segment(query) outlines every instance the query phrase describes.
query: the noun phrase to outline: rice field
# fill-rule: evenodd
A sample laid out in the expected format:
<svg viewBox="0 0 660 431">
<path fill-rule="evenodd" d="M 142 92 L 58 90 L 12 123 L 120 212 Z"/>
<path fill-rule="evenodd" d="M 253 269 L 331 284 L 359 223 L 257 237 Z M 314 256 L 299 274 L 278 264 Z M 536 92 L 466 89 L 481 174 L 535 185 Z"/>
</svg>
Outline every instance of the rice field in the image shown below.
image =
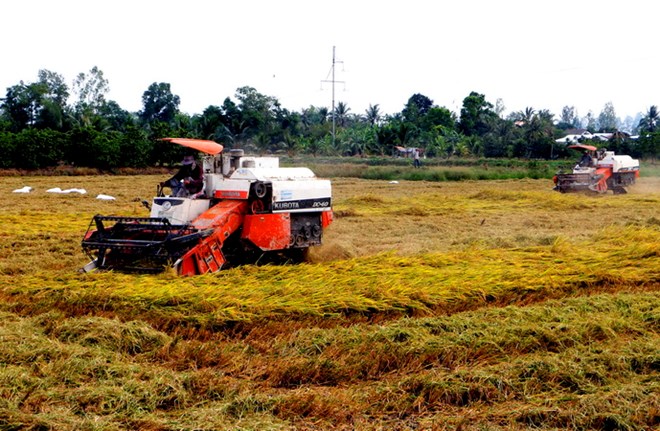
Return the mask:
<svg viewBox="0 0 660 431">
<path fill-rule="evenodd" d="M 311 251 L 307 264 L 244 266 L 209 275 L 181 278 L 170 272 L 157 275 L 76 272 L 87 262 L 79 243 L 94 214 L 147 216 L 140 201 L 152 197 L 160 176 L 140 176 L 0 177 L 0 392 L 0 429 L 115 430 L 478 430 L 569 429 L 652 430 L 660 426 L 660 177 L 643 178 L 625 195 L 564 195 L 552 191 L 550 180 L 508 180 L 443 182 L 368 180 L 339 177 L 333 180 L 335 221 L 324 234 L 324 245 Z M 46 189 L 84 188 L 86 193 L 53 194 Z M 11 193 L 25 185 L 33 188 L 28 194 Z M 114 196 L 115 200 L 95 199 L 98 194 Z"/>
</svg>

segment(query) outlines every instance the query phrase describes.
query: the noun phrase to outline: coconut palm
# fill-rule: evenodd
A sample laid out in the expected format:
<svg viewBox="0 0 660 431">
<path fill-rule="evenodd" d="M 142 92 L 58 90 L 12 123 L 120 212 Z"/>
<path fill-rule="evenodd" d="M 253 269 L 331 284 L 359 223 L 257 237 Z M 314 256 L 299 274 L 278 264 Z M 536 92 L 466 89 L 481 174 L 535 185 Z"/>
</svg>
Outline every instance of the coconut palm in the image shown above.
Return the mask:
<svg viewBox="0 0 660 431">
<path fill-rule="evenodd" d="M 373 125 L 377 124 L 380 118 L 379 104 L 373 105 L 370 104 L 367 110 L 366 111 L 366 119 L 369 124 L 373 126 Z"/>
<path fill-rule="evenodd" d="M 652 105 L 649 109 L 645 116 L 641 119 L 638 126 L 641 132 L 653 132 L 657 129 L 660 124 L 660 114 L 656 105 Z"/>
<path fill-rule="evenodd" d="M 324 124 L 328 118 L 330 114 L 329 109 L 326 107 L 320 107 L 318 110 L 320 120 L 320 124 Z"/>
<path fill-rule="evenodd" d="M 342 102 L 338 102 L 337 106 L 335 110 L 335 117 L 338 124 L 343 127 L 344 126 L 348 118 L 348 114 L 350 110 L 346 103 Z"/>
<path fill-rule="evenodd" d="M 520 111 L 516 113 L 517 120 L 525 122 L 525 124 L 529 124 L 536 113 L 536 111 L 531 107 L 526 107 L 524 111 Z"/>
</svg>

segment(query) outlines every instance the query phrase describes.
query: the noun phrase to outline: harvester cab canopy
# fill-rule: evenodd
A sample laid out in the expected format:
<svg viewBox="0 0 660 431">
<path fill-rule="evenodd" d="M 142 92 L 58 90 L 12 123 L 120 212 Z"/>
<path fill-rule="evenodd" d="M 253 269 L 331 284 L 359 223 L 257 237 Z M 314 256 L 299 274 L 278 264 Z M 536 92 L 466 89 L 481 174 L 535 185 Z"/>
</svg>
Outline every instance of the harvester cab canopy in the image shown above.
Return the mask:
<svg viewBox="0 0 660 431">
<path fill-rule="evenodd" d="M 213 141 L 209 140 L 190 139 L 184 138 L 162 138 L 162 140 L 174 143 L 186 147 L 191 148 L 210 155 L 215 155 L 220 154 L 223 150 L 223 146 Z"/>
<path fill-rule="evenodd" d="M 574 145 L 570 145 L 566 148 L 573 149 L 577 149 L 577 150 L 593 152 L 597 151 L 597 149 L 595 146 L 580 144 L 576 144 Z"/>
</svg>

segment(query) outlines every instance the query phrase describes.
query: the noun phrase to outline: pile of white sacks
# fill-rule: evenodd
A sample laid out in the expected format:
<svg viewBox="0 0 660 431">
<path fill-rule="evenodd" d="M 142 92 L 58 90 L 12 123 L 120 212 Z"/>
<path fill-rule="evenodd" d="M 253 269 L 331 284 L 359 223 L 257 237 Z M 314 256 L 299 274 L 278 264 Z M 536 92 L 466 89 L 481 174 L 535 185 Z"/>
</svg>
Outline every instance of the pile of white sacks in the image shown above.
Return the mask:
<svg viewBox="0 0 660 431">
<path fill-rule="evenodd" d="M 62 189 L 58 187 L 51 188 L 45 191 L 48 193 L 65 194 L 77 193 L 80 194 L 86 194 L 87 192 L 85 189 L 79 188 Z M 24 186 L 24 187 L 14 190 L 13 189 L 13 193 L 29 193 L 33 191 L 33 188 L 29 186 Z M 115 197 L 109 195 L 103 194 L 98 194 L 95 199 L 106 200 L 115 200 Z"/>
</svg>

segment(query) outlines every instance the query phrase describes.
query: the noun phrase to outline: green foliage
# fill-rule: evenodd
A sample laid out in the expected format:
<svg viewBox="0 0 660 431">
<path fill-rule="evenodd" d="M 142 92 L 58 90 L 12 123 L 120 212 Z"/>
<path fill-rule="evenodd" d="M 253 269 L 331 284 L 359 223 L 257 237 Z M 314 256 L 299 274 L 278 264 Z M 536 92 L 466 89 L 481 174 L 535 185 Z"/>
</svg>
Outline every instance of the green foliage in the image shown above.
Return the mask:
<svg viewBox="0 0 660 431">
<path fill-rule="evenodd" d="M 381 126 L 376 130 L 376 141 L 377 145 L 380 150 L 380 155 L 392 155 L 394 152 L 394 147 L 398 145 L 396 132 L 390 123 L 385 125 Z"/>
<path fill-rule="evenodd" d="M 16 143 L 15 134 L 6 132 L 0 132 L 0 168 L 4 168 L 3 169 L 15 167 L 16 159 L 15 160 L 16 148 Z"/>
<path fill-rule="evenodd" d="M 660 124 L 660 113 L 656 105 L 651 105 L 647 113 L 643 116 L 638 125 L 640 133 L 651 133 L 656 132 Z"/>
<path fill-rule="evenodd" d="M 145 132 L 141 129 L 135 126 L 130 126 L 124 133 L 118 136 L 119 142 L 119 151 L 120 157 L 118 163 L 120 167 L 146 167 L 150 165 L 153 148 L 153 143 L 147 137 Z"/>
<path fill-rule="evenodd" d="M 376 133 L 374 128 L 366 124 L 359 124 L 349 128 L 341 129 L 337 135 L 336 139 L 338 144 L 337 153 L 347 156 L 364 156 L 369 153 L 372 153 L 376 146 Z"/>
<path fill-rule="evenodd" d="M 447 129 L 454 129 L 456 126 L 456 119 L 454 114 L 447 108 L 434 106 L 428 112 L 421 123 L 420 128 L 423 130 L 432 130 L 438 127 L 443 127 Z"/>
<path fill-rule="evenodd" d="M 64 150 L 66 147 L 68 140 L 65 134 L 57 131 L 47 129 L 43 130 L 31 129 L 26 129 L 18 133 L 14 134 L 10 133 L 4 133 L 0 139 L 0 151 L 8 155 L 6 159 L 3 158 L 4 163 L 4 167 L 12 168 L 33 169 L 49 166 L 55 166 L 64 159 L 65 155 Z"/>
<path fill-rule="evenodd" d="M 102 72 L 98 67 L 94 66 L 88 73 L 79 73 L 74 81 L 73 90 L 77 93 L 78 99 L 75 105 L 83 109 L 88 109 L 96 110 L 105 103 L 105 95 L 109 90 L 109 83 Z"/>
<path fill-rule="evenodd" d="M 561 113 L 560 117 L 560 121 L 557 127 L 563 130 L 574 128 L 578 128 L 580 125 L 580 120 L 576 108 L 573 106 L 564 106 Z"/>
<path fill-rule="evenodd" d="M 99 130 L 114 130 L 124 132 L 137 126 L 137 116 L 124 110 L 114 101 L 104 102 L 98 109 L 95 119 L 94 126 Z"/>
<path fill-rule="evenodd" d="M 66 110 L 66 100 L 70 94 L 62 76 L 47 70 L 39 70 L 39 81 L 27 85 L 22 81 L 18 84 L 8 88 L 2 106 L 5 118 L 9 123 L 9 130 L 19 132 L 27 128 L 33 127 L 43 129 L 63 130 L 64 126 L 64 121 Z"/>
<path fill-rule="evenodd" d="M 135 113 L 126 112 L 115 102 L 104 99 L 110 85 L 100 69 L 94 67 L 87 73 L 80 73 L 75 79 L 72 91 L 77 100 L 67 106 L 69 90 L 61 76 L 48 70 L 40 70 L 37 82 L 17 84 L 7 88 L 6 98 L 0 99 L 0 131 L 19 133 L 28 129 L 47 130 L 68 133 L 65 139 L 50 139 L 53 135 L 43 135 L 50 140 L 37 143 L 29 138 L 29 133 L 15 138 L 5 133 L 0 140 L 1 167 L 22 166 L 31 169 L 48 168 L 62 163 L 109 169 L 119 166 L 167 165 L 178 162 L 181 150 L 160 142 L 159 138 L 175 136 L 215 140 L 228 148 L 240 148 L 262 154 L 275 153 L 368 157 L 397 155 L 396 146 L 421 148 L 426 157 L 447 159 L 468 157 L 550 159 L 570 156 L 566 148 L 554 143 L 567 128 L 576 126 L 580 122 L 574 107 L 564 107 L 560 122 L 555 126 L 551 112 L 529 108 L 513 113 L 506 119 L 500 117 L 503 107 L 501 99 L 495 109 L 482 93 L 472 92 L 464 99 L 459 118 L 447 108 L 434 105 L 432 100 L 418 92 L 409 98 L 401 112 L 383 116 L 378 105 L 370 105 L 363 115 L 353 114 L 347 103 L 339 102 L 334 113 L 336 130 L 333 130 L 332 114 L 328 108 L 311 106 L 296 112 L 282 108 L 276 98 L 261 93 L 251 86 L 238 87 L 234 100 L 228 97 L 219 105 L 209 105 L 203 113 L 190 116 L 179 111 L 180 97 L 171 93 L 169 83 L 152 83 L 142 95 L 143 109 Z M 640 139 L 618 138 L 607 144 L 609 149 L 638 158 L 655 160 L 660 153 L 656 131 L 659 110 L 653 105 L 639 123 Z M 587 126 L 594 133 L 599 124 L 609 130 L 615 115 L 610 102 L 597 119 L 590 111 L 586 118 Z M 28 160 L 19 161 L 21 147 L 29 149 Z M 44 155 L 32 155 L 39 148 L 44 151 Z"/>
<path fill-rule="evenodd" d="M 651 133 L 647 133 L 640 137 L 635 148 L 634 155 L 640 157 L 657 159 L 660 155 L 660 132 L 653 132 Z"/>
<path fill-rule="evenodd" d="M 618 128 L 617 127 L 617 117 L 612 102 L 607 102 L 604 106 L 601 112 L 598 117 L 598 127 L 600 132 L 616 132 Z"/>
<path fill-rule="evenodd" d="M 156 122 L 173 123 L 179 108 L 180 100 L 179 96 L 172 94 L 169 83 L 158 83 L 154 82 L 149 87 L 142 95 L 143 109 L 140 113 L 140 117 L 144 123 L 149 124 Z"/>
<path fill-rule="evenodd" d="M 350 109 L 346 103 L 342 102 L 338 102 L 334 112 L 336 124 L 341 127 L 346 127 L 349 116 Z"/>
<path fill-rule="evenodd" d="M 375 105 L 369 105 L 369 106 L 365 112 L 365 118 L 368 124 L 372 126 L 374 126 L 379 122 L 381 117 L 379 105 L 377 104 Z"/>
<path fill-rule="evenodd" d="M 481 136 L 488 132 L 493 121 L 497 118 L 497 114 L 493 111 L 493 105 L 485 100 L 485 96 L 473 91 L 463 101 L 463 106 L 460 113 L 460 128 L 463 133 L 468 136 L 474 135 Z"/>
<path fill-rule="evenodd" d="M 112 132 L 102 133 L 90 127 L 79 127 L 74 129 L 69 133 L 70 143 L 67 160 L 76 166 L 85 166 L 104 169 L 114 168 L 119 166 L 121 142 L 123 138 L 123 134 L 116 132 Z"/>
<path fill-rule="evenodd" d="M 242 128 L 247 131 L 246 138 L 265 133 L 270 134 L 271 123 L 275 110 L 279 108 L 279 102 L 273 97 L 267 96 L 260 93 L 252 87 L 247 86 L 236 89 L 236 97 L 239 102 L 237 106 L 240 111 L 240 120 L 242 124 Z"/>
<path fill-rule="evenodd" d="M 405 121 L 413 123 L 417 123 L 421 117 L 425 116 L 433 106 L 433 101 L 427 97 L 421 94 L 415 94 L 410 97 L 405 107 L 402 112 L 402 116 Z"/>
<path fill-rule="evenodd" d="M 226 127 L 224 123 L 225 119 L 222 109 L 217 106 L 208 106 L 200 116 L 193 117 L 196 124 L 196 128 L 200 136 L 206 139 L 214 140 L 220 142 L 222 142 L 226 135 Z"/>
</svg>

